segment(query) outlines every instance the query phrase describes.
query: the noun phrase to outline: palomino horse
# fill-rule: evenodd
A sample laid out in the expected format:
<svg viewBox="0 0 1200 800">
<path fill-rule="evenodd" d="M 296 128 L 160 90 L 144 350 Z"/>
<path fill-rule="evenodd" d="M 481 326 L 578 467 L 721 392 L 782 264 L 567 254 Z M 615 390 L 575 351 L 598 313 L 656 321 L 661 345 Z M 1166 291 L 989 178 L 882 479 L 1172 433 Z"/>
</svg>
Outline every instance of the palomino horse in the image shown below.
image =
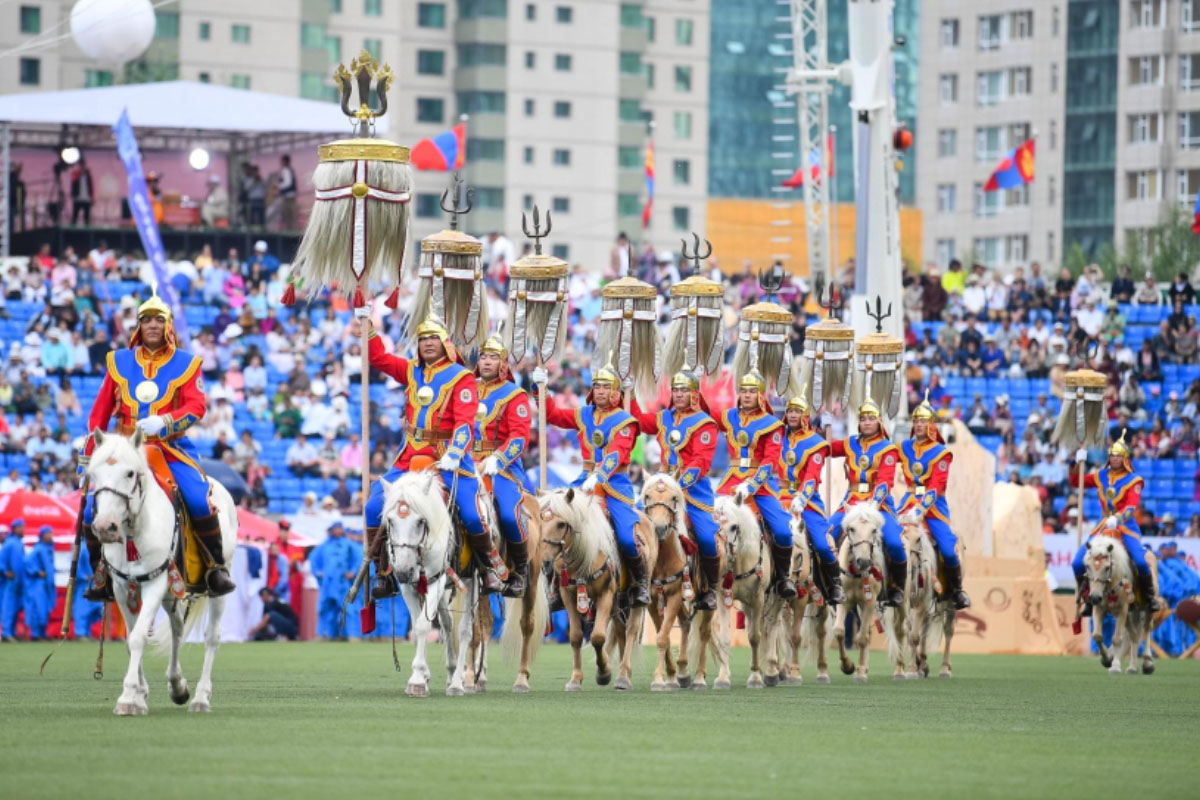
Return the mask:
<svg viewBox="0 0 1200 800">
<path fill-rule="evenodd" d="M 1152 627 L 1153 611 L 1151 605 L 1152 598 L 1143 598 L 1139 601 L 1135 596 L 1135 577 L 1133 564 L 1121 540 L 1100 532 L 1088 539 L 1085 562 L 1088 585 L 1088 600 L 1092 608 L 1093 638 L 1099 650 L 1101 664 L 1113 674 L 1120 674 L 1122 655 L 1128 664 L 1127 674 L 1137 674 L 1136 658 L 1139 648 L 1144 647 L 1141 670 L 1146 674 L 1152 674 L 1156 668 L 1148 640 Z M 1103 643 L 1103 621 L 1106 613 L 1112 613 L 1116 619 L 1111 652 Z M 1152 553 L 1146 554 L 1157 588 L 1157 564 Z"/>
<path fill-rule="evenodd" d="M 905 600 L 907 621 L 906 632 L 887 630 L 889 642 L 889 657 L 902 669 L 909 666 L 904 675 L 909 679 L 929 677 L 928 649 L 937 647 L 940 636 L 943 644 L 942 662 L 939 677 L 944 678 L 953 677 L 950 652 L 957 612 L 953 602 L 939 597 L 938 567 L 937 552 L 932 540 L 923 524 L 906 524 L 902 522 L 904 541 L 908 558 L 908 573 Z M 961 559 L 961 544 L 958 548 Z"/>
<path fill-rule="evenodd" d="M 506 600 L 504 625 L 501 637 L 501 645 L 507 661 L 519 660 L 517 676 L 512 688 L 513 693 L 526 693 L 530 691 L 531 662 L 542 643 L 549 618 L 548 604 L 544 587 L 542 565 L 547 556 L 537 498 L 526 493 L 521 500 L 525 523 L 529 569 L 526 591 L 522 599 L 510 598 Z M 489 628 L 483 632 L 484 645 L 490 632 Z"/>
<path fill-rule="evenodd" d="M 745 617 L 747 636 L 751 649 L 751 664 L 746 687 L 756 689 L 765 687 L 760 661 L 760 648 L 764 634 L 764 617 L 768 579 L 772 568 L 770 551 L 765 542 L 757 517 L 751 508 L 729 496 L 719 496 L 716 501 L 716 518 L 727 543 L 727 571 L 723 591 L 719 600 L 719 608 L 724 630 L 720 638 L 719 674 L 712 688 L 717 689 L 730 689 L 731 683 L 729 661 L 732 627 L 730 607 L 725 601 L 730 598 L 738 602 Z"/>
<path fill-rule="evenodd" d="M 645 609 L 635 608 L 613 614 L 618 588 L 620 558 L 613 529 L 599 501 L 592 495 L 570 488 L 544 494 L 539 500 L 544 545 L 558 550 L 553 567 L 564 575 L 559 590 L 569 617 L 569 638 L 573 652 L 573 669 L 564 691 L 576 692 L 582 689 L 582 668 L 583 618 L 589 606 L 594 608 L 594 621 L 590 640 L 596 654 L 596 683 L 603 686 L 613 680 L 605 645 L 610 633 L 620 636 L 621 659 L 615 690 L 632 689 L 632 653 L 638 646 Z M 649 531 L 649 522 L 642 516 L 635 532 L 651 570 L 657 559 L 657 541 Z M 610 632 L 610 622 L 617 623 Z"/>
<path fill-rule="evenodd" d="M 690 541 L 687 527 L 686 498 L 677 480 L 667 473 L 658 473 L 646 479 L 641 497 L 643 508 L 653 527 L 659 543 L 658 558 L 652 575 L 650 613 L 657 630 L 658 662 L 651 687 L 651 691 L 672 691 L 691 686 L 691 679 L 688 674 L 692 599 L 684 584 L 693 579 L 683 541 Z M 680 628 L 681 634 L 677 664 L 672 657 L 670 636 L 676 622 Z M 699 612 L 699 626 L 711 628 L 711 621 L 714 611 Z"/>
<path fill-rule="evenodd" d="M 87 469 L 94 504 L 93 531 L 101 543 L 115 597 L 128 629 L 127 646 L 130 659 L 122 690 L 114 708 L 114 715 L 147 715 L 149 690 L 142 662 L 152 623 L 160 607 L 165 610 L 170 625 L 155 632 L 155 643 L 170 648 L 167 672 L 169 697 L 179 706 L 189 702 L 190 692 L 179 663 L 180 645 L 208 608 L 203 669 L 188 711 L 207 712 L 211 709 L 212 667 L 219 644 L 225 598 L 195 595 L 188 606 L 171 591 L 169 574 L 180 530 L 172 501 L 153 476 L 142 448 L 143 434 L 139 429 L 131 439 L 117 434 L 105 434 L 98 429 L 93 432 L 95 448 Z M 232 554 L 236 545 L 237 525 L 236 508 L 230 494 L 210 478 L 210 497 L 221 524 L 223 553 Z"/>
<path fill-rule="evenodd" d="M 784 685 L 790 686 L 803 684 L 800 665 L 800 655 L 804 634 L 803 625 L 807 613 L 828 613 L 822 596 L 814 581 L 814 557 L 799 505 L 795 504 L 792 509 L 789 524 L 793 539 L 790 576 L 797 589 L 797 596 L 785 601 L 774 592 L 769 595 L 766 608 L 766 628 L 768 632 L 765 681 L 767 686 Z M 818 656 L 822 663 L 826 659 L 822 651 Z"/>
<path fill-rule="evenodd" d="M 416 649 L 405 694 L 412 697 L 428 697 L 430 672 L 426 656 L 428 635 L 436 615 L 445 641 L 448 697 L 466 694 L 466 662 L 480 598 L 477 579 L 467 580 L 457 630 L 451 612 L 451 604 L 460 579 L 453 573 L 459 554 L 454 542 L 452 518 L 436 470 L 419 470 L 402 475 L 392 483 L 384 482 L 383 532 L 386 537 L 389 562 L 413 622 L 413 637 Z M 487 504 L 483 502 L 485 526 L 490 526 L 490 515 L 486 514 Z"/>
<path fill-rule="evenodd" d="M 876 502 L 866 501 L 853 506 L 847 511 L 842 524 L 843 533 L 839 553 L 839 561 L 844 574 L 843 586 L 847 602 L 838 606 L 833 627 L 833 634 L 837 641 L 842 672 L 847 675 L 854 674 L 854 683 L 866 683 L 868 678 L 868 657 L 872 626 L 875 622 L 876 600 L 881 590 L 886 567 L 882 535 L 883 517 Z M 857 669 L 846 653 L 845 635 L 848 613 L 851 608 L 857 609 L 860 625 L 855 641 L 859 654 Z"/>
</svg>

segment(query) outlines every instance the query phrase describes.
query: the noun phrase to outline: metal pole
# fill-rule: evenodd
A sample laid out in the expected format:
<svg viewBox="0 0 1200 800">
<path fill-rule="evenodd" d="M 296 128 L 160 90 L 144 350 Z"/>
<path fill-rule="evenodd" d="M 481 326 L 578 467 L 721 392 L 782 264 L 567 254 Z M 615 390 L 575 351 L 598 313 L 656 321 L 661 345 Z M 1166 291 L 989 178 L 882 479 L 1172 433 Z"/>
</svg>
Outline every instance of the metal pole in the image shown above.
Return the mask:
<svg viewBox="0 0 1200 800">
<path fill-rule="evenodd" d="M 10 230 L 16 230 L 12 220 L 9 191 L 11 162 L 10 138 L 10 126 L 8 122 L 0 123 L 0 179 L 3 183 L 0 187 L 0 258 L 7 258 L 11 253 Z"/>
</svg>

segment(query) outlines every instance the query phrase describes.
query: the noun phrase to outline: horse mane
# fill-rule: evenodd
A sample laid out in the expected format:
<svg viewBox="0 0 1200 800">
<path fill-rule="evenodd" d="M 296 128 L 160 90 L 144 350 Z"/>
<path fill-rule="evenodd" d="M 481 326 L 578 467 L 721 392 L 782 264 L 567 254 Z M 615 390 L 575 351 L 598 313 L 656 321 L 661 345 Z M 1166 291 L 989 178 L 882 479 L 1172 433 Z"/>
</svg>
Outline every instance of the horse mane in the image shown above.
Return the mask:
<svg viewBox="0 0 1200 800">
<path fill-rule="evenodd" d="M 1101 545 L 1106 541 L 1113 546 L 1109 554 L 1113 562 L 1114 573 L 1124 573 L 1121 577 L 1133 577 L 1134 571 L 1131 558 L 1124 545 L 1122 540 L 1106 533 L 1102 532 L 1088 539 L 1088 553 L 1103 554 L 1103 551 L 1093 550 L 1094 546 Z"/>
<path fill-rule="evenodd" d="M 731 496 L 719 496 L 716 500 L 715 509 L 718 514 L 724 517 L 724 523 L 723 528 L 736 525 L 739 529 L 739 534 L 736 538 L 737 550 L 737 557 L 747 552 L 754 546 L 757 540 L 759 528 L 757 518 L 748 505 L 744 504 L 738 504 Z M 751 535 L 742 535 L 747 532 Z"/>
<path fill-rule="evenodd" d="M 444 547 L 449 542 L 452 521 L 450 513 L 441 491 L 431 491 L 438 486 L 436 479 L 430 480 L 431 473 L 424 471 L 416 471 L 401 475 L 397 480 L 389 484 L 385 482 L 384 518 L 388 515 L 401 499 L 405 500 L 416 514 L 428 523 L 430 541 Z"/>
<path fill-rule="evenodd" d="M 569 571 L 577 575 L 588 569 L 602 552 L 614 566 L 620 563 L 613 528 L 599 502 L 592 496 L 577 490 L 568 489 L 551 492 L 540 498 L 539 504 L 542 510 L 548 509 L 567 524 L 574 532 L 570 548 L 563 553 Z M 572 502 L 567 501 L 567 493 L 573 493 Z"/>
<path fill-rule="evenodd" d="M 144 472 L 149 472 L 149 466 L 143 450 L 139 447 L 135 447 L 131 439 L 123 435 L 115 433 L 107 433 L 93 451 L 90 462 L 101 462 L 111 457 L 120 461 L 137 460 L 140 469 Z"/>
<path fill-rule="evenodd" d="M 843 523 L 843 528 L 849 527 L 852 523 L 864 522 L 874 527 L 874 529 L 881 532 L 884 524 L 884 518 L 878 504 L 872 500 L 852 505 L 845 515 Z"/>
</svg>

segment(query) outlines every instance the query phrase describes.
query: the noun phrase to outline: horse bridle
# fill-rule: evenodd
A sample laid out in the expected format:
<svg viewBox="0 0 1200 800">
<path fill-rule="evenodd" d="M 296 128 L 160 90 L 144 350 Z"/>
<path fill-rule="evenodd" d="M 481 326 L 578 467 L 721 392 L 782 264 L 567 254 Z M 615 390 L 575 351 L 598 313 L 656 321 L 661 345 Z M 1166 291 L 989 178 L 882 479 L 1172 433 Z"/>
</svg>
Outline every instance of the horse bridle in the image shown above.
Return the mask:
<svg viewBox="0 0 1200 800">
<path fill-rule="evenodd" d="M 850 549 L 850 555 L 853 556 L 856 548 L 864 545 L 868 546 L 868 559 L 873 565 L 876 543 L 876 536 L 871 536 L 864 542 L 855 542 L 847 538 Z M 853 558 L 850 562 L 851 569 L 851 574 L 857 576 L 857 571 Z"/>
<path fill-rule="evenodd" d="M 94 499 L 105 493 L 113 494 L 122 500 L 125 506 L 125 511 L 122 521 L 126 523 L 132 523 L 133 505 L 135 498 L 139 500 L 139 507 L 144 504 L 145 493 L 142 487 L 143 476 L 141 470 L 135 470 L 136 476 L 134 483 L 134 491 L 126 493 L 110 486 L 103 486 L 92 489 L 92 494 Z"/>
</svg>

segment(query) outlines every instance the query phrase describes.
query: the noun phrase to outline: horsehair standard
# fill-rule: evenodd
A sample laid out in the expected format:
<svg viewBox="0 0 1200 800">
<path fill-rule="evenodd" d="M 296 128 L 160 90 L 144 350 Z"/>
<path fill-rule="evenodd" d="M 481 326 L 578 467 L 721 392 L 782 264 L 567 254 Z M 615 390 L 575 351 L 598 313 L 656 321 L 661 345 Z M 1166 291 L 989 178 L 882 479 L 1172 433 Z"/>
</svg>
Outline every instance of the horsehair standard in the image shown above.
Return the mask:
<svg viewBox="0 0 1200 800">
<path fill-rule="evenodd" d="M 815 413 L 829 407 L 838 400 L 844 407 L 849 399 L 852 381 L 851 369 L 854 331 L 852 327 L 831 316 L 807 328 L 804 347 L 798 370 L 797 382 Z"/>
<path fill-rule="evenodd" d="M 1104 391 L 1107 385 L 1107 378 L 1101 373 L 1086 368 L 1068 372 L 1065 377 L 1065 395 L 1051 440 L 1071 450 L 1083 447 L 1100 447 L 1105 443 L 1106 423 L 1104 404 Z"/>
<path fill-rule="evenodd" d="M 633 381 L 638 398 L 649 399 L 655 397 L 662 366 L 662 344 L 658 334 L 656 306 L 657 294 L 654 286 L 631 277 L 624 277 L 606 284 L 602 289 L 602 309 L 595 348 L 596 352 L 616 354 L 615 369 L 622 382 Z"/>
<path fill-rule="evenodd" d="M 899 411 L 901 386 L 903 381 L 899 373 L 903 363 L 904 344 L 902 340 L 885 333 L 878 331 L 867 335 L 856 342 L 854 351 L 856 372 L 853 390 L 854 402 L 856 407 L 868 399 L 872 400 L 890 417 L 895 417 Z"/>
<path fill-rule="evenodd" d="M 799 393 L 792 369 L 792 357 L 790 343 L 790 330 L 793 319 L 791 312 L 776 303 L 764 302 L 746 307 L 742 312 L 739 324 L 738 341 L 733 363 L 735 382 L 754 369 L 758 369 L 778 396 L 789 397 Z"/>
<path fill-rule="evenodd" d="M 671 317 L 663 348 L 662 374 L 673 375 L 685 368 L 712 376 L 720 371 L 725 347 L 722 313 L 724 286 L 703 276 L 692 276 L 669 289 Z"/>
<path fill-rule="evenodd" d="M 547 509 L 564 521 L 573 531 L 571 552 L 563 551 L 569 572 L 576 575 L 586 575 L 598 556 L 603 553 L 614 569 L 621 563 L 617 549 L 615 534 L 606 514 L 594 497 L 577 490 L 556 490 L 541 497 L 539 502 L 542 509 Z M 566 498 L 569 491 L 574 496 L 570 503 Z"/>
</svg>

